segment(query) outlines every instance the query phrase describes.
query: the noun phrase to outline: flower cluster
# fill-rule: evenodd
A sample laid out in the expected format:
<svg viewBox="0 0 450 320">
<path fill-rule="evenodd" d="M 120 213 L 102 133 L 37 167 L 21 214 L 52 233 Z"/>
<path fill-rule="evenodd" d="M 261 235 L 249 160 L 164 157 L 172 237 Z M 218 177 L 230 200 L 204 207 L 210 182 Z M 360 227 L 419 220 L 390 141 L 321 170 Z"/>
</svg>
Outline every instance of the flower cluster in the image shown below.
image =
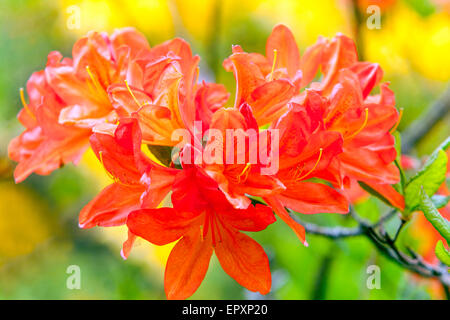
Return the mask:
<svg viewBox="0 0 450 320">
<path fill-rule="evenodd" d="M 127 225 L 129 233 L 122 250 L 122 257 L 127 258 L 137 236 L 158 246 L 177 241 L 168 259 L 165 274 L 165 289 L 168 299 L 182 299 L 191 296 L 204 279 L 213 251 L 225 272 L 249 290 L 266 294 L 270 291 L 271 279 L 268 259 L 262 247 L 244 232 L 262 231 L 279 218 L 293 230 L 303 244 L 307 245 L 304 228 L 291 215 L 292 211 L 304 214 L 325 213 L 347 213 L 349 200 L 346 191 L 357 181 L 363 181 L 398 206 L 403 206 L 391 185 L 399 182 L 399 173 L 393 162 L 396 157 L 393 133 L 399 120 L 393 93 L 386 83 L 380 83 L 383 73 L 377 64 L 359 61 L 354 42 L 340 33 L 331 39 L 321 38 L 301 55 L 291 31 L 285 26 L 277 25 L 267 40 L 265 55 L 245 52 L 240 46 L 233 46 L 232 53 L 223 63 L 224 68 L 234 74 L 236 81 L 234 105 L 228 103 L 230 94 L 222 84 L 199 82 L 199 57 L 192 54 L 189 44 L 177 38 L 151 48 L 143 35 L 130 28 L 120 29 L 110 36 L 94 32 L 77 41 L 73 48 L 72 58 L 63 58 L 59 52 L 50 52 L 45 70 L 34 73 L 27 83 L 28 104 L 22 94 L 23 108 L 17 116 L 26 130 L 9 145 L 9 157 L 18 162 L 15 172 L 15 182 L 21 182 L 32 173 L 45 175 L 69 162 L 76 163 L 90 146 L 113 182 L 84 207 L 79 216 L 80 228 Z M 148 156 L 147 150 L 171 150 L 169 161 Z M 171 199 L 172 207 L 158 207 L 168 195 Z M 380 93 L 370 95 L 376 86 Z"/>
</svg>

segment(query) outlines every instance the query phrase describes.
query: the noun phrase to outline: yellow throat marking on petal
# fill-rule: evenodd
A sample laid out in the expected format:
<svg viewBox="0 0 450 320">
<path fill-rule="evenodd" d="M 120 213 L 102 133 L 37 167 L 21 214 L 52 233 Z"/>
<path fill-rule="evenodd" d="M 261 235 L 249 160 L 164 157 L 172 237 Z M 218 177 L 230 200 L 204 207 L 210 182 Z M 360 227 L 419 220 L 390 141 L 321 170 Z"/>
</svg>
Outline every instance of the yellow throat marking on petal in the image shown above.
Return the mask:
<svg viewBox="0 0 450 320">
<path fill-rule="evenodd" d="M 22 88 L 20 88 L 20 98 L 23 106 L 27 113 L 35 120 L 36 120 L 36 116 L 32 113 L 25 99 L 24 93 L 24 89 Z"/>
<path fill-rule="evenodd" d="M 115 182 L 118 182 L 118 178 L 114 177 L 106 168 L 104 164 L 103 157 L 103 151 L 99 151 L 99 156 L 101 164 L 108 176 L 110 178 Z"/>
<path fill-rule="evenodd" d="M 86 70 L 92 83 L 94 87 L 89 83 L 91 82 L 87 82 L 90 89 L 94 94 L 97 93 L 100 97 L 100 102 L 103 103 L 110 104 L 108 95 L 106 91 L 92 72 L 92 71 L 88 65 L 87 64 L 86 69 Z"/>
<path fill-rule="evenodd" d="M 86 70 L 91 80 L 95 87 L 99 92 L 103 92 L 105 91 L 101 85 L 98 80 L 93 74 L 89 66 L 86 66 Z"/>
<path fill-rule="evenodd" d="M 369 112 L 368 108 L 365 108 L 365 118 L 363 123 L 361 127 L 351 135 L 348 137 L 346 138 L 348 139 L 352 138 L 356 136 L 358 134 L 366 127 L 368 120 Z"/>
<path fill-rule="evenodd" d="M 389 132 L 391 134 L 393 134 L 397 128 L 402 118 L 404 109 L 402 108 L 400 108 L 399 111 L 399 117 L 397 122 L 396 123 Z"/>
</svg>

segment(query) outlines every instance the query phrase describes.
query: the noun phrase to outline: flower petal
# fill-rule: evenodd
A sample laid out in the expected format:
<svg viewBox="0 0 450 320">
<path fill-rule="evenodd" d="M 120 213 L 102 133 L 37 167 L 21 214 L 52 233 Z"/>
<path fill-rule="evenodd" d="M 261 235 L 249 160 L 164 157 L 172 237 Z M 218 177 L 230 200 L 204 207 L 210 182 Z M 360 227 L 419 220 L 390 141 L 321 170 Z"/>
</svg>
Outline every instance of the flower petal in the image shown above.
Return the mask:
<svg viewBox="0 0 450 320">
<path fill-rule="evenodd" d="M 200 228 L 183 237 L 175 246 L 172 250 L 169 256 L 166 267 L 164 283 L 166 295 L 168 299 L 185 299 L 191 296 L 197 290 L 204 278 L 208 269 L 211 256 L 213 252 L 210 236 L 202 240 Z"/>
<path fill-rule="evenodd" d="M 308 246 L 308 244 L 306 241 L 305 237 L 306 235 L 304 227 L 293 219 L 286 210 L 282 203 L 276 195 L 275 197 L 265 198 L 266 201 L 272 208 L 277 215 L 292 229 L 303 244 L 303 245 Z"/>
<path fill-rule="evenodd" d="M 134 234 L 145 239 L 150 242 L 157 245 L 164 245 L 173 242 L 177 240 L 187 233 L 193 222 L 193 220 L 196 216 L 191 213 L 184 213 L 172 208 L 161 208 L 157 209 L 142 209 L 131 212 L 128 217 L 127 224 L 130 231 Z"/>
<path fill-rule="evenodd" d="M 119 183 L 113 183 L 104 189 L 81 210 L 79 217 L 79 224 L 81 228 L 90 228 L 96 226 L 116 226 L 125 224 L 128 214 L 132 211 L 140 207 L 140 199 L 145 189 L 143 186 L 126 186 Z"/>
<path fill-rule="evenodd" d="M 221 219 L 228 224 L 235 228 L 239 230 L 246 231 L 255 232 L 264 230 L 268 225 L 274 223 L 276 219 L 272 211 L 268 206 L 260 204 L 251 205 L 246 209 L 229 209 L 219 213 L 221 214 Z"/>
<path fill-rule="evenodd" d="M 327 213 L 348 213 L 348 203 L 345 197 L 329 186 L 320 183 L 300 182 L 291 186 L 285 191 L 277 197 L 283 204 L 285 206 L 297 212 L 304 214 Z"/>
<path fill-rule="evenodd" d="M 290 77 L 294 77 L 296 73 L 300 66 L 300 54 L 294 36 L 289 28 L 284 25 L 280 24 L 275 26 L 272 32 L 267 41 L 266 48 L 266 56 L 272 65 L 274 57 L 274 50 L 277 50 L 276 63 L 276 68 L 286 68 Z"/>
<path fill-rule="evenodd" d="M 241 285 L 251 291 L 263 294 L 269 293 L 271 286 L 271 276 L 268 258 L 263 249 L 258 243 L 248 236 L 238 231 L 222 227 L 220 235 L 223 239 L 217 243 L 215 248 L 215 252 L 220 263 L 225 272 L 234 279 Z"/>
</svg>

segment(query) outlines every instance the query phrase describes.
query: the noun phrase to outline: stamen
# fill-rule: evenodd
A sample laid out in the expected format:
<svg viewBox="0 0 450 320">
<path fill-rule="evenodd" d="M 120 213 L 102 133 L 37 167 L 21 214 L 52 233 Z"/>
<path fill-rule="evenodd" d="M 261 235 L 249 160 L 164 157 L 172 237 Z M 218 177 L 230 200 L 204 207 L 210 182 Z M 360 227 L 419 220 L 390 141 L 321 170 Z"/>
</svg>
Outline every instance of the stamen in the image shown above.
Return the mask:
<svg viewBox="0 0 450 320">
<path fill-rule="evenodd" d="M 124 81 L 128 91 L 129 91 L 136 104 L 139 106 L 140 109 L 142 106 L 137 99 L 131 90 L 128 84 L 127 80 Z"/>
<path fill-rule="evenodd" d="M 248 175 L 249 169 L 251 167 L 251 163 L 249 161 L 249 164 L 248 162 L 242 171 L 238 176 L 237 179 L 239 184 L 241 182 L 241 178 L 245 173 L 246 175 L 245 179 L 246 179 Z"/>
<path fill-rule="evenodd" d="M 86 71 L 87 71 L 90 78 L 97 90 L 98 90 L 102 92 L 104 91 L 102 86 L 101 85 L 98 81 L 97 78 L 96 79 L 91 71 L 89 66 L 86 66 Z"/>
<path fill-rule="evenodd" d="M 273 51 L 274 56 L 273 57 L 273 62 L 271 72 L 269 77 L 269 81 L 272 81 L 273 79 L 273 74 L 275 69 L 277 58 L 277 51 L 275 48 Z"/>
<path fill-rule="evenodd" d="M 348 137 L 347 138 L 347 139 L 352 138 L 354 137 L 362 131 L 365 127 L 367 125 L 369 112 L 368 113 L 368 108 L 365 108 L 365 117 L 364 121 L 362 125 L 358 130 Z"/>
<path fill-rule="evenodd" d="M 401 108 L 399 110 L 399 116 L 398 120 L 391 130 L 388 132 L 391 134 L 393 134 L 397 128 L 402 118 L 403 112 L 403 110 L 405 109 Z"/>
<path fill-rule="evenodd" d="M 318 165 L 321 159 L 323 152 L 323 148 L 320 148 L 319 153 L 318 159 L 317 159 L 315 164 L 314 165 L 312 169 L 305 174 L 295 180 L 298 181 L 304 179 L 306 177 L 314 171 Z"/>
<path fill-rule="evenodd" d="M 20 98 L 23 106 L 27 113 L 35 120 L 36 120 L 36 116 L 32 113 L 25 99 L 24 94 L 24 89 L 22 88 L 20 88 Z"/>
</svg>

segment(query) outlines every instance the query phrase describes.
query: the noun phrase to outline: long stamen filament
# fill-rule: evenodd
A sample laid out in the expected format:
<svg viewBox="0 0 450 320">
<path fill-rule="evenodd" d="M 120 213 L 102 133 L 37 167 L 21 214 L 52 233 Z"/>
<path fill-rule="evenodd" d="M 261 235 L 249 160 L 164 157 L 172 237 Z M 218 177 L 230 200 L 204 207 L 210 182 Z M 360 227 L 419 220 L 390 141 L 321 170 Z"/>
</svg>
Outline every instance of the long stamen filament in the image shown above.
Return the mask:
<svg viewBox="0 0 450 320">
<path fill-rule="evenodd" d="M 389 132 L 391 134 L 393 134 L 397 128 L 401 120 L 403 115 L 403 110 L 405 109 L 401 108 L 399 110 L 399 117 L 397 122 L 396 123 Z"/>
<path fill-rule="evenodd" d="M 243 170 L 242 171 L 238 176 L 237 179 L 238 179 L 238 183 L 240 183 L 241 182 L 241 178 L 243 175 L 248 173 L 249 171 L 250 166 L 251 168 L 251 163 L 247 163 Z"/>
<path fill-rule="evenodd" d="M 96 77 L 95 78 L 89 66 L 86 66 L 86 71 L 87 71 L 90 78 L 97 90 L 101 91 L 102 92 L 104 91 L 101 85 L 98 81 Z"/>
<path fill-rule="evenodd" d="M 323 152 L 323 148 L 320 148 L 319 153 L 318 159 L 316 161 L 312 169 L 305 174 L 300 177 L 296 179 L 298 181 L 303 179 L 313 172 L 315 170 L 319 163 L 321 159 Z"/>
<path fill-rule="evenodd" d="M 127 89 L 131 95 L 135 102 L 139 107 L 140 109 L 142 106 L 137 99 L 131 90 L 128 84 L 127 80 L 124 81 L 127 88 Z"/>
<path fill-rule="evenodd" d="M 273 62 L 271 72 L 269 77 L 269 81 L 272 81 L 273 79 L 273 74 L 275 69 L 277 58 L 277 52 L 278 52 L 275 48 L 273 51 Z"/>
<path fill-rule="evenodd" d="M 365 127 L 367 125 L 369 112 L 368 108 L 365 108 L 365 118 L 363 123 L 361 127 L 350 136 L 346 139 L 352 138 L 354 137 L 362 131 Z"/>
<path fill-rule="evenodd" d="M 32 113 L 25 99 L 24 93 L 24 89 L 22 88 L 20 88 L 20 98 L 23 106 L 27 113 L 35 120 L 36 120 L 36 116 Z"/>
</svg>

